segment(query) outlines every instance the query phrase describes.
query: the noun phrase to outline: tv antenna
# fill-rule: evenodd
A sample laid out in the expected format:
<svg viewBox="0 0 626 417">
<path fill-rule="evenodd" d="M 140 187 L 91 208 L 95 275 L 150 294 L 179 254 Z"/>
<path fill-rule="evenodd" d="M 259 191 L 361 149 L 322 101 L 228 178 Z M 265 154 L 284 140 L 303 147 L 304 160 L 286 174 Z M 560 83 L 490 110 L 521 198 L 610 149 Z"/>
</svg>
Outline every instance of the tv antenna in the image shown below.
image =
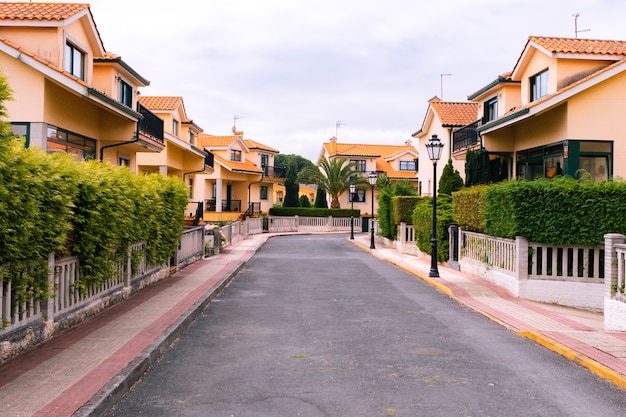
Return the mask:
<svg viewBox="0 0 626 417">
<path fill-rule="evenodd" d="M 574 18 L 574 26 L 575 38 L 578 38 L 578 33 L 583 32 L 588 32 L 592 30 L 590 29 L 582 29 L 580 30 L 578 29 L 577 20 L 580 15 L 580 13 L 576 13 L 572 15 Z"/>
<path fill-rule="evenodd" d="M 440 91 L 441 99 L 443 102 L 443 77 L 448 76 L 452 76 L 452 74 L 450 73 L 445 73 L 440 74 Z"/>
<path fill-rule="evenodd" d="M 233 120 L 234 118 L 234 121 L 232 129 L 231 128 L 233 135 L 237 130 L 236 124 L 238 119 L 243 118 L 243 117 L 238 115 L 234 115 Z"/>
<path fill-rule="evenodd" d="M 340 122 L 342 121 L 337 121 L 336 124 L 336 132 L 335 137 L 337 140 L 338 136 L 338 132 L 339 128 L 343 125 L 345 125 L 345 123 Z"/>
</svg>

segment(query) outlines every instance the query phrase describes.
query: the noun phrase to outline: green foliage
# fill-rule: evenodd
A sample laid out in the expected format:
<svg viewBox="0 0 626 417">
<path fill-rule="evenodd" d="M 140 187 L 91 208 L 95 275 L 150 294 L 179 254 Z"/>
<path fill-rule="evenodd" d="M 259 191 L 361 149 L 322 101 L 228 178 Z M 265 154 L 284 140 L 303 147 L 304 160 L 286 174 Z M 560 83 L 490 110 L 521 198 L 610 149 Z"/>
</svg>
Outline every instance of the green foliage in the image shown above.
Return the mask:
<svg viewBox="0 0 626 417">
<path fill-rule="evenodd" d="M 482 150 L 468 150 L 466 154 L 465 176 L 466 174 L 465 186 L 469 187 L 474 185 L 496 183 L 504 180 L 508 178 L 508 167 L 506 161 L 498 157 L 490 159 L 489 154 Z"/>
<path fill-rule="evenodd" d="M 296 165 L 293 161 L 289 164 L 286 176 L 285 185 L 285 198 L 283 204 L 284 207 L 299 207 L 299 202 L 298 198 L 299 192 L 299 184 L 297 176 Z"/>
<path fill-rule="evenodd" d="M 408 224 L 412 224 L 413 220 L 413 212 L 417 204 L 422 201 L 424 197 L 420 196 L 410 195 L 400 195 L 392 197 L 393 222 L 397 225 L 403 222 Z"/>
<path fill-rule="evenodd" d="M 328 208 L 328 206 L 326 196 L 326 191 L 324 187 L 320 185 L 319 184 L 316 192 L 316 196 L 314 204 L 315 209 L 316 208 Z"/>
<path fill-rule="evenodd" d="M 301 174 L 300 181 L 304 183 L 315 184 L 319 187 L 323 187 L 331 197 L 331 208 L 340 208 L 339 197 L 341 194 L 348 191 L 351 179 L 355 174 L 354 168 L 356 167 L 356 163 L 350 162 L 345 158 L 320 158 L 316 167 L 312 168 L 306 168 Z M 367 180 L 359 179 L 352 182 L 357 184 Z"/>
<path fill-rule="evenodd" d="M 296 171 L 299 173 L 307 167 L 314 167 L 315 165 L 313 162 L 299 155 L 291 154 L 283 155 L 285 154 L 278 154 L 274 156 L 274 165 L 278 167 L 289 167 L 290 163 L 295 163 L 296 167 Z"/>
<path fill-rule="evenodd" d="M 452 164 L 452 160 L 449 159 L 443 170 L 439 183 L 438 194 L 452 195 L 452 193 L 461 189 L 464 185 L 463 179 L 462 179 L 458 170 L 454 169 Z"/>
<path fill-rule="evenodd" d="M 303 208 L 307 208 L 311 207 L 311 204 L 309 198 L 305 195 L 301 195 L 299 198 L 299 206 Z"/>
<path fill-rule="evenodd" d="M 413 225 L 415 233 L 416 244 L 421 251 L 426 253 L 431 254 L 432 218 L 432 197 L 423 197 L 422 201 L 416 206 L 413 215 Z M 448 229 L 454 222 L 452 211 L 451 197 L 444 195 L 437 198 L 437 254 L 438 262 L 444 262 L 448 260 L 449 256 L 449 238 Z"/>
<path fill-rule="evenodd" d="M 9 85 L 6 78 L 0 73 L 0 138 L 6 138 L 12 135 L 12 129 L 9 123 L 5 121 L 8 115 L 6 106 L 4 102 L 12 100 L 12 90 Z"/>
<path fill-rule="evenodd" d="M 341 209 L 323 208 L 296 208 L 274 207 L 269 209 L 269 215 L 274 216 L 292 216 L 299 215 L 297 216 L 316 217 L 350 217 L 352 212 L 354 217 L 360 217 L 360 210 Z"/>
<path fill-rule="evenodd" d="M 465 230 L 483 233 L 486 231 L 486 223 L 485 210 L 487 185 L 477 185 L 472 187 L 463 189 L 452 194 L 452 205 L 454 218 L 457 224 Z"/>
<path fill-rule="evenodd" d="M 626 184 L 614 182 L 580 182 L 571 178 L 559 177 L 551 181 L 547 180 L 524 181 L 518 180 L 490 186 L 486 193 L 486 232 L 491 235 L 511 238 L 522 236 L 531 241 L 555 245 L 570 244 L 591 245 L 602 244 L 604 233 L 626 233 Z"/>
<path fill-rule="evenodd" d="M 376 184 L 379 191 L 378 198 L 378 211 L 377 216 L 379 227 L 379 234 L 390 239 L 395 239 L 397 232 L 397 227 L 398 223 L 394 219 L 394 210 L 392 202 L 393 197 L 398 196 L 415 196 L 415 192 L 411 184 L 408 180 L 403 181 L 393 184 L 386 179 L 387 177 L 383 175 Z"/>
<path fill-rule="evenodd" d="M 0 264 L 5 266 L 2 272 L 6 279 L 10 279 L 19 301 L 33 294 L 47 295 L 47 254 L 54 253 L 62 256 L 72 254 L 80 256 L 81 274 L 77 287 L 83 290 L 90 283 L 98 283 L 111 277 L 114 253 L 124 254 L 129 243 L 144 240 L 148 241 L 148 262 L 164 262 L 170 257 L 180 238 L 187 199 L 187 189 L 179 179 L 159 175 L 137 176 L 124 167 L 117 167 L 93 161 L 77 162 L 69 155 L 61 153 L 49 154 L 37 147 L 25 149 L 23 141 L 14 138 L 0 140 L 0 242 Z"/>
</svg>

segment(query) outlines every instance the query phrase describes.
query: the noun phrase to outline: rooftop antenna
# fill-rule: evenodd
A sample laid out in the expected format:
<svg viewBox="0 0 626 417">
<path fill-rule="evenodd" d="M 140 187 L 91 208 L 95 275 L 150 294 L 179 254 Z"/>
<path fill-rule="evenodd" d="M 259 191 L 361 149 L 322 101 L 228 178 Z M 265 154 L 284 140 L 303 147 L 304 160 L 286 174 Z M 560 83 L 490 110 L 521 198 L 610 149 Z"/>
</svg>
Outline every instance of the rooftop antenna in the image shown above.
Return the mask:
<svg viewBox="0 0 626 417">
<path fill-rule="evenodd" d="M 338 138 L 338 131 L 339 129 L 342 125 L 346 125 L 340 121 L 337 121 L 336 124 L 336 131 L 335 138 Z"/>
<path fill-rule="evenodd" d="M 441 74 L 440 75 L 441 80 L 440 91 L 441 99 L 443 102 L 443 77 L 448 76 L 452 76 L 452 74 L 450 73 L 443 73 Z"/>
<path fill-rule="evenodd" d="M 234 120 L 234 121 L 232 129 L 231 128 L 233 135 L 237 130 L 236 124 L 238 119 L 243 118 L 243 116 L 236 115 L 235 114 L 233 118 Z"/>
<path fill-rule="evenodd" d="M 578 33 L 583 32 L 588 32 L 592 29 L 584 29 L 578 30 L 577 21 L 577 20 L 580 15 L 580 13 L 576 13 L 572 15 L 574 18 L 574 26 L 575 38 L 578 38 Z"/>
</svg>

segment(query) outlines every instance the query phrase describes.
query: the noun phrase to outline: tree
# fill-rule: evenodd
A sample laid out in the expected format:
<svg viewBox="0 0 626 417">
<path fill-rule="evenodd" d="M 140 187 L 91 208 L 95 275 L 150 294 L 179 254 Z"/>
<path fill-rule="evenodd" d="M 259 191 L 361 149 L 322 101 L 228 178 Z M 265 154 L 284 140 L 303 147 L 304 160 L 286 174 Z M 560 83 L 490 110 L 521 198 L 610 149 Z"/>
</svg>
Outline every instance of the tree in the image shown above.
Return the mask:
<svg viewBox="0 0 626 417">
<path fill-rule="evenodd" d="M 12 135 L 12 129 L 10 123 L 7 122 L 6 119 L 8 115 L 6 107 L 5 102 L 13 100 L 12 94 L 13 92 L 8 83 L 6 77 L 2 74 L 0 74 L 0 137 L 7 137 Z"/>
<path fill-rule="evenodd" d="M 297 164 L 292 160 L 289 164 L 286 176 L 285 185 L 285 199 L 283 203 L 283 207 L 299 207 L 299 185 L 297 175 Z"/>
<path fill-rule="evenodd" d="M 453 168 L 451 159 L 449 159 L 448 162 L 444 168 L 440 179 L 439 184 L 438 194 L 440 195 L 444 194 L 448 195 L 452 195 L 453 192 L 459 190 L 464 187 L 464 182 L 457 170 Z"/>
<path fill-rule="evenodd" d="M 318 184 L 318 187 L 323 187 L 331 197 L 331 204 L 330 208 L 340 208 L 339 197 L 342 193 L 348 191 L 351 178 L 355 173 L 356 164 L 353 162 L 348 162 L 346 158 L 335 158 L 329 159 L 322 157 L 318 162 L 317 166 L 313 168 L 306 168 L 301 174 L 302 182 Z"/>
<path fill-rule="evenodd" d="M 307 208 L 311 207 L 311 204 L 308 197 L 305 195 L 301 195 L 299 198 L 299 203 L 300 207 Z"/>
<path fill-rule="evenodd" d="M 316 208 L 328 208 L 328 206 L 326 196 L 326 191 L 324 187 L 319 185 L 318 184 L 314 206 Z"/>
<path fill-rule="evenodd" d="M 307 167 L 315 167 L 315 164 L 309 160 L 301 156 L 293 154 L 284 155 L 282 154 L 277 154 L 274 158 L 274 165 L 278 167 L 288 167 L 291 161 L 296 163 L 296 170 L 298 174 Z"/>
</svg>

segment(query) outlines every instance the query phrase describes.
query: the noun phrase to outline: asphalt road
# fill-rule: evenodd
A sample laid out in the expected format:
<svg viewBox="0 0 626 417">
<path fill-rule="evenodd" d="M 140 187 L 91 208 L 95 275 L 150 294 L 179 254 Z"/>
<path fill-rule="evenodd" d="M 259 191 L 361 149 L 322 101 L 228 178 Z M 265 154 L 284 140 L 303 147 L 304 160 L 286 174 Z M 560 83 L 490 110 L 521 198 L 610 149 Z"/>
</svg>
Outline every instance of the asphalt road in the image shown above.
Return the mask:
<svg viewBox="0 0 626 417">
<path fill-rule="evenodd" d="M 374 257 L 351 244 L 343 235 L 298 235 L 271 238 L 226 289 L 109 415 L 114 416 L 308 417 L 426 416 L 521 416 L 562 417 L 626 416 L 626 392 L 562 357 L 514 333 L 457 303 L 407 272 Z"/>
</svg>

